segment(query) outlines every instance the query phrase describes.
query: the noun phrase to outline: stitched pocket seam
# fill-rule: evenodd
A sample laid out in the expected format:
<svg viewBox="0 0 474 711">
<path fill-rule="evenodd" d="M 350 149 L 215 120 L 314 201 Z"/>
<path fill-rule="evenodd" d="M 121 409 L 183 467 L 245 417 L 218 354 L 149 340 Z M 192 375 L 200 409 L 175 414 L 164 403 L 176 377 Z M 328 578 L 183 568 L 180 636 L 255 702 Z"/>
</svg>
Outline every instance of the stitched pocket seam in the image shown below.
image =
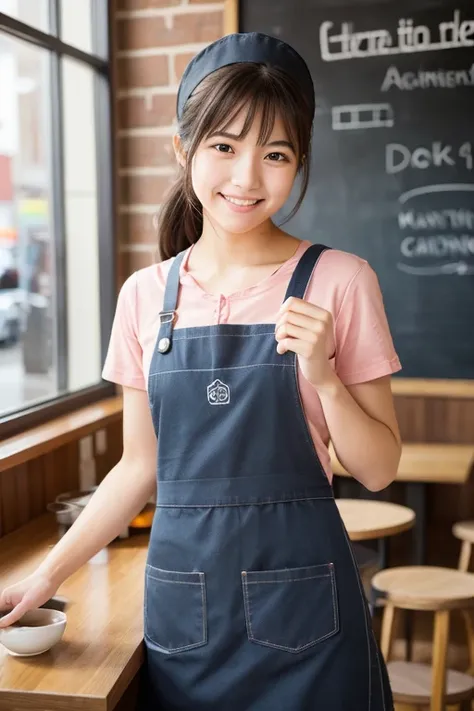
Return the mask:
<svg viewBox="0 0 474 711">
<path fill-rule="evenodd" d="M 329 574 L 324 574 L 304 577 L 286 578 L 282 580 L 278 579 L 262 580 L 248 580 L 246 575 L 246 583 L 249 585 L 255 584 L 278 583 L 283 583 L 296 582 L 315 579 L 331 577 L 331 573 L 327 573 Z"/>
<path fill-rule="evenodd" d="M 200 572 L 184 573 L 177 571 L 164 571 L 147 564 L 146 580 L 150 579 L 167 584 L 181 584 L 201 587 L 201 605 L 202 627 L 202 639 L 194 643 L 177 647 L 168 648 L 164 647 L 145 631 L 144 637 L 155 647 L 167 655 L 175 654 L 199 647 L 208 643 L 207 606 L 207 599 L 205 579 L 204 573 Z M 191 577 L 199 576 L 199 582 L 194 582 L 187 580 L 175 580 L 165 577 L 160 577 L 150 574 L 149 569 L 171 574 L 172 575 L 179 575 Z M 145 609 L 145 622 L 148 618 L 148 605 L 146 602 Z M 148 594 L 144 597 L 148 600 Z"/>
<path fill-rule="evenodd" d="M 327 639 L 337 633 L 339 628 L 339 620 L 336 593 L 335 573 L 333 564 L 328 564 L 330 572 L 326 574 L 311 576 L 302 578 L 300 577 L 283 580 L 259 581 L 258 580 L 248 581 L 246 573 L 242 573 L 241 577 L 243 590 L 245 617 L 248 637 L 250 641 L 260 645 L 296 654 L 301 652 Z M 333 615 L 333 629 L 318 638 L 296 648 L 281 645 L 257 638 L 253 630 L 251 605 L 249 593 L 249 585 L 270 582 L 274 583 L 295 582 L 302 580 L 317 579 L 331 577 L 331 591 Z M 251 571 L 251 575 L 255 575 L 255 571 Z"/>
</svg>

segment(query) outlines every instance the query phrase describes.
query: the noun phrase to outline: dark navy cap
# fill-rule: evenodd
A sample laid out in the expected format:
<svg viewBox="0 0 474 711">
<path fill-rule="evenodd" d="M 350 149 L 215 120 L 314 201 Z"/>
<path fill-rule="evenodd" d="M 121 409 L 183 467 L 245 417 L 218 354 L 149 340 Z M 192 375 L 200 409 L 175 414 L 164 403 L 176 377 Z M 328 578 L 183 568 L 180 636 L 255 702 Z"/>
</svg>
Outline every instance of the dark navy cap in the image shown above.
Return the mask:
<svg viewBox="0 0 474 711">
<path fill-rule="evenodd" d="M 237 63 L 250 62 L 269 65 L 277 67 L 288 74 L 298 85 L 310 104 L 312 115 L 314 114 L 315 106 L 314 86 L 310 72 L 304 60 L 291 46 L 279 39 L 257 32 L 239 33 L 227 35 L 208 46 L 194 57 L 188 65 L 184 73 L 179 87 L 177 99 L 177 117 L 181 118 L 185 104 L 195 89 L 205 77 L 222 67 Z"/>
</svg>

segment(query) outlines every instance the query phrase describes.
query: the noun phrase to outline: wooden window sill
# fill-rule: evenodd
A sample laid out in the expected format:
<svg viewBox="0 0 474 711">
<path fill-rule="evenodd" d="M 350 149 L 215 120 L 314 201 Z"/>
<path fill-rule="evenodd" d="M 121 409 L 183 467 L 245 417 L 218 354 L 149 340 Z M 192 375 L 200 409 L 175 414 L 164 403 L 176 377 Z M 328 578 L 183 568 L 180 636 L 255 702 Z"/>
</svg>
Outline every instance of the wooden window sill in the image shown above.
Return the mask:
<svg viewBox="0 0 474 711">
<path fill-rule="evenodd" d="M 23 433 L 4 440 L 0 445 L 0 472 L 24 463 L 98 430 L 122 418 L 122 397 L 116 396 L 94 403 L 30 429 Z"/>
</svg>

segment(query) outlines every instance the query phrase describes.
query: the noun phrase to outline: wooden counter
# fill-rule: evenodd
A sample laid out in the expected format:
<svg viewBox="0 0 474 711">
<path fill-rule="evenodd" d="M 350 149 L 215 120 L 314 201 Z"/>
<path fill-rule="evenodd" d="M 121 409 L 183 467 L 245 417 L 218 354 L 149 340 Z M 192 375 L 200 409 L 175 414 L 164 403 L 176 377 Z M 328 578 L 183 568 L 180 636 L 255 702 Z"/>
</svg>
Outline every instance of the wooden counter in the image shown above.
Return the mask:
<svg viewBox="0 0 474 711">
<path fill-rule="evenodd" d="M 407 482 L 433 483 L 462 484 L 466 482 L 474 466 L 474 444 L 428 443 L 403 443 L 402 452 L 396 480 Z M 345 477 L 351 477 L 339 461 L 332 445 L 330 445 L 331 468 L 334 474 Z"/>
<path fill-rule="evenodd" d="M 141 667 L 143 660 L 143 607 L 144 573 L 149 533 L 133 534 L 130 538 L 113 542 L 66 581 L 56 592 L 70 601 L 66 611 L 68 620 L 63 639 L 47 653 L 33 657 L 11 657 L 0 644 L 0 711 L 109 711 L 115 708 L 126 689 Z M 2 588 L 17 581 L 33 571 L 57 540 L 57 529 L 54 517 L 48 514 L 35 520 L 0 540 L 0 567 Z"/>
</svg>

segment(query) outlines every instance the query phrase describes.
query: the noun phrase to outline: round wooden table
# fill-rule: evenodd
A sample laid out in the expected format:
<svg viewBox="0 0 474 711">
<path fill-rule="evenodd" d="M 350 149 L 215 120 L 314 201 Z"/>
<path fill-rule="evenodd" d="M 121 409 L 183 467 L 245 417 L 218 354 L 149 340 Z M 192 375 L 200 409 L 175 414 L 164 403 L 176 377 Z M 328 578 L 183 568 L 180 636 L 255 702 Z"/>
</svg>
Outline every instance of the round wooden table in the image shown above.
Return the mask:
<svg viewBox="0 0 474 711">
<path fill-rule="evenodd" d="M 370 609 L 372 614 L 377 603 L 377 594 L 370 583 L 374 573 L 387 567 L 387 542 L 388 538 L 413 528 L 416 519 L 415 512 L 408 507 L 388 502 L 376 500 L 337 498 L 336 503 L 350 539 L 354 544 L 354 553 L 367 597 L 370 601 Z M 378 554 L 355 542 L 378 540 Z"/>
<path fill-rule="evenodd" d="M 411 529 L 415 522 L 415 512 L 408 507 L 384 501 L 340 498 L 335 500 L 349 536 L 352 541 L 358 541 L 384 538 L 398 534 Z"/>
</svg>

